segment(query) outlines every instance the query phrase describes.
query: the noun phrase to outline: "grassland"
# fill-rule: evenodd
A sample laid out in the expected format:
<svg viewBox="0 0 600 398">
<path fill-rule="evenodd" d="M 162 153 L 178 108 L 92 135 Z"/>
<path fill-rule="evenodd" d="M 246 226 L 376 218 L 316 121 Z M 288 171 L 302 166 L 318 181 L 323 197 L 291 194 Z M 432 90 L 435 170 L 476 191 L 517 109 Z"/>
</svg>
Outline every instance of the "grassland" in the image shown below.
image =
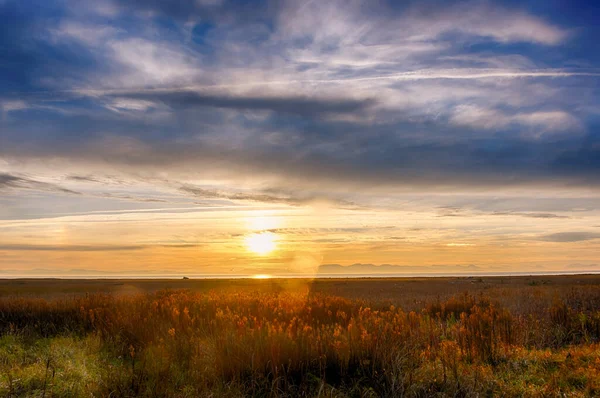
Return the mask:
<svg viewBox="0 0 600 398">
<path fill-rule="evenodd" d="M 300 280 L 296 279 L 246 280 L 0 280 L 0 396 L 86 397 L 307 396 L 358 397 L 375 396 L 600 396 L 600 276 L 580 276 Z"/>
</svg>

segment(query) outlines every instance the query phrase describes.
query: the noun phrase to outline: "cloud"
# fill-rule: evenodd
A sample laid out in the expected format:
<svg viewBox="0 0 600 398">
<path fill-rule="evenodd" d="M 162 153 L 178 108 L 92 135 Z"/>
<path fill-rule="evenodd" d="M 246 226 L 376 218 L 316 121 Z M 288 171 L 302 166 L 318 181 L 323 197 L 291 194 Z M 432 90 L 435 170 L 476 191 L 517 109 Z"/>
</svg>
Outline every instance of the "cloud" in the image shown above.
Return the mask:
<svg viewBox="0 0 600 398">
<path fill-rule="evenodd" d="M 383 264 L 379 265 L 373 264 L 356 263 L 347 266 L 336 264 L 323 264 L 318 267 L 318 274 L 372 275 L 385 274 L 437 274 L 476 273 L 486 270 L 479 266 L 471 264 L 469 265 L 441 265 L 419 266 L 401 265 Z"/>
<path fill-rule="evenodd" d="M 358 207 L 354 203 L 344 200 L 338 199 L 334 199 L 323 196 L 308 194 L 297 194 L 280 192 L 280 196 L 261 192 L 230 192 L 221 190 L 209 189 L 204 188 L 188 184 L 183 184 L 178 188 L 181 192 L 192 195 L 195 197 L 205 199 L 223 199 L 235 201 L 245 201 L 265 203 L 280 203 L 295 206 L 299 206 L 318 203 L 328 203 L 339 207 L 352 208 Z M 272 192 L 278 190 L 266 190 Z"/>
<path fill-rule="evenodd" d="M 287 97 L 260 97 L 213 95 L 190 91 L 174 91 L 170 92 L 152 91 L 128 94 L 120 93 L 120 97 L 143 100 L 149 103 L 160 101 L 172 107 L 203 107 L 226 108 L 245 110 L 267 110 L 284 113 L 295 114 L 305 116 L 314 116 L 327 114 L 358 113 L 375 104 L 372 99 L 357 100 L 340 98 L 335 99 L 299 97 L 295 96 Z"/>
<path fill-rule="evenodd" d="M 533 129 L 537 129 L 536 137 L 546 132 L 555 132 L 560 131 L 579 132 L 583 129 L 579 120 L 575 117 L 564 111 L 539 111 L 527 113 L 519 112 L 511 114 L 497 110 L 471 105 L 460 105 L 455 108 L 453 115 L 450 118 L 450 122 L 459 125 L 488 129 L 503 129 L 509 127 L 514 124 L 525 126 Z"/>
<path fill-rule="evenodd" d="M 96 195 L 94 195 L 103 198 L 124 200 L 136 202 L 151 203 L 172 203 L 174 202 L 164 199 L 149 197 L 143 197 L 124 194 L 105 193 Z"/>
<path fill-rule="evenodd" d="M 118 34 L 124 32 L 116 27 L 106 25 L 86 24 L 75 21 L 64 21 L 53 31 L 56 40 L 73 39 L 80 41 L 88 45 L 93 46 L 99 45 L 103 43 L 108 39 Z"/>
<path fill-rule="evenodd" d="M 101 252 L 124 251 L 130 251 L 143 250 L 153 248 L 173 248 L 178 249 L 195 248 L 201 246 L 198 244 L 186 244 L 166 244 L 144 245 L 60 245 L 47 245 L 25 244 L 0 244 L 0 251 L 47 251 L 70 252 Z"/>
<path fill-rule="evenodd" d="M 77 195 L 81 195 L 81 193 L 76 191 L 59 186 L 55 184 L 39 181 L 6 173 L 0 173 L 0 192 L 4 189 L 24 189 L 44 191 L 68 194 Z"/>
<path fill-rule="evenodd" d="M 171 134 L 171 126 L 149 126 L 140 137 L 113 136 L 79 144 L 75 141 L 66 147 L 53 142 L 26 150 L 10 143 L 0 149 L 0 155 L 7 159 L 62 159 L 72 164 L 87 165 L 91 168 L 143 174 L 158 176 L 166 169 L 183 182 L 188 178 L 226 178 L 230 180 L 262 181 L 269 185 L 287 189 L 331 190 L 336 191 L 359 187 L 370 190 L 374 186 L 419 189 L 434 186 L 441 191 L 461 187 L 499 188 L 509 186 L 522 186 L 537 187 L 562 185 L 587 186 L 598 183 L 597 165 L 592 155 L 589 162 L 575 156 L 568 162 L 566 156 L 579 144 L 561 141 L 550 143 L 507 137 L 499 137 L 486 140 L 472 140 L 462 132 L 432 125 L 407 125 L 405 132 L 399 131 L 393 136 L 394 126 L 383 125 L 369 127 L 369 134 L 363 134 L 364 127 L 324 121 L 312 123 L 312 128 L 291 125 L 282 119 L 277 134 L 282 138 L 276 142 L 262 130 L 224 122 L 222 129 L 214 132 L 204 130 L 191 136 L 173 132 L 170 139 L 161 138 Z M 419 132 L 426 128 L 432 136 L 438 127 L 448 134 L 439 138 L 439 142 L 419 142 L 422 138 L 402 135 L 412 131 Z"/>
<path fill-rule="evenodd" d="M 117 80 L 124 86 L 135 86 L 181 84 L 189 84 L 198 78 L 202 73 L 197 55 L 185 48 L 168 43 L 157 42 L 139 38 L 129 38 L 122 40 L 111 40 L 107 44 L 115 60 L 124 68 Z"/>
<path fill-rule="evenodd" d="M 481 207 L 484 207 L 486 200 L 482 200 L 475 208 L 452 206 L 442 206 L 438 207 L 438 212 L 437 217 L 471 217 L 502 216 L 518 217 L 540 219 L 570 219 L 570 216 L 558 214 L 541 212 L 519 211 L 498 211 L 488 212 L 482 211 Z M 515 199 L 511 198 L 504 201 L 509 203 Z M 570 208 L 562 210 L 571 210 Z"/>
<path fill-rule="evenodd" d="M 112 245 L 108 246 L 88 245 L 43 245 L 21 244 L 0 244 L 0 251 L 50 251 L 69 252 L 69 251 L 78 252 L 113 251 L 123 251 L 140 250 L 145 248 L 144 246 L 136 245 Z"/>
<path fill-rule="evenodd" d="M 507 8 L 492 2 L 464 2 L 458 4 L 454 4 L 446 9 L 438 7 L 429 12 L 423 9 L 416 9 L 412 15 L 417 28 L 427 23 L 431 26 L 424 35 L 437 36 L 450 32 L 457 31 L 472 35 L 490 38 L 501 43 L 516 42 L 530 42 L 548 45 L 557 45 L 570 35 L 566 30 L 546 22 L 541 19 L 521 11 Z"/>
<path fill-rule="evenodd" d="M 161 15 L 184 21 L 195 21 L 202 19 L 216 24 L 225 23 L 233 25 L 242 23 L 251 24 L 273 19 L 277 21 L 277 27 L 291 37 L 301 37 L 308 35 L 322 41 L 337 39 L 350 40 L 367 35 L 378 35 L 379 39 L 391 36 L 406 37 L 408 41 L 421 41 L 438 39 L 445 34 L 458 31 L 470 35 L 490 38 L 499 42 L 515 42 L 523 41 L 551 45 L 557 44 L 569 37 L 568 31 L 521 10 L 508 8 L 496 3 L 471 1 L 448 4 L 444 2 L 430 2 L 400 7 L 393 2 L 383 2 L 355 1 L 351 2 L 333 1 L 324 3 L 313 1 L 298 2 L 290 0 L 273 3 L 257 2 L 250 4 L 222 0 L 182 1 L 161 1 L 116 0 L 109 2 L 124 12 L 134 12 L 151 17 Z"/>
<path fill-rule="evenodd" d="M 490 215 L 501 216 L 516 216 L 528 218 L 547 219 L 568 219 L 572 217 L 551 213 L 527 212 L 529 213 L 511 212 L 494 212 Z"/>
<path fill-rule="evenodd" d="M 596 185 L 598 166 L 596 148 L 599 139 L 585 106 L 598 102 L 593 83 L 599 75 L 590 60 L 575 64 L 566 48 L 571 30 L 552 22 L 552 13 L 542 20 L 524 6 L 517 9 L 501 3 L 474 2 L 411 4 L 388 2 L 261 2 L 249 5 L 226 1 L 180 2 L 110 1 L 99 7 L 117 16 L 107 23 L 106 12 L 70 10 L 42 25 L 31 15 L 23 26 L 41 30 L 2 26 L 11 35 L 7 47 L 27 72 L 26 79 L 13 79 L 20 71 L 13 67 L 9 81 L 18 81 L 7 101 L 25 101 L 30 108 L 12 114 L 3 127 L 0 155 L 13 162 L 53 160 L 85 168 L 113 168 L 133 174 L 174 174 L 184 182 L 207 178 L 225 178 L 234 185 L 265 179 L 265 184 L 289 190 L 328 191 L 319 196 L 335 197 L 347 188 L 371 189 L 375 187 L 452 189 L 456 187 L 499 188 L 507 186 Z M 541 46 L 554 46 L 552 59 L 541 56 Z M 286 195 L 271 195 L 264 200 L 290 200 Z"/>
<path fill-rule="evenodd" d="M 600 233 L 588 232 L 564 232 L 560 233 L 556 233 L 542 236 L 537 239 L 549 242 L 566 242 L 564 243 L 573 242 L 587 241 L 589 240 L 600 239 Z"/>
<path fill-rule="evenodd" d="M 269 232 L 281 235 L 295 235 L 312 237 L 321 234 L 329 235 L 334 234 L 359 234 L 367 232 L 384 231 L 388 231 L 396 228 L 392 226 L 362 226 L 360 227 L 317 228 L 274 228 L 265 230 L 265 232 Z M 405 239 L 401 238 L 393 237 L 388 239 L 398 240 Z"/>
<path fill-rule="evenodd" d="M 66 177 L 69 181 L 70 180 L 78 182 L 85 182 L 100 183 L 101 181 L 97 178 L 93 176 L 72 175 L 71 175 L 70 175 Z"/>
<path fill-rule="evenodd" d="M 151 101 L 139 100 L 123 98 L 118 98 L 113 100 L 109 105 L 108 103 L 106 107 L 116 112 L 131 111 L 135 111 L 144 112 L 152 109 L 153 108 L 157 108 L 157 104 Z"/>
<path fill-rule="evenodd" d="M 518 114 L 514 117 L 517 122 L 534 127 L 542 127 L 551 130 L 563 130 L 568 129 L 577 130 L 581 130 L 581 125 L 578 119 L 571 115 L 563 111 L 537 111 L 539 112 L 523 113 Z"/>
<path fill-rule="evenodd" d="M 26 101 L 20 100 L 15 100 L 1 101 L 0 99 L 0 109 L 5 113 L 22 110 L 29 108 L 29 106 Z"/>
<path fill-rule="evenodd" d="M 335 1 L 325 2 L 284 2 L 278 17 L 279 27 L 284 35 L 297 39 L 311 38 L 311 48 L 314 53 L 337 55 L 347 53 L 347 47 L 353 50 L 360 49 L 360 45 L 371 44 L 373 49 L 377 50 L 376 44 L 423 44 L 445 40 L 447 35 L 457 32 L 468 38 L 488 38 L 502 43 L 517 42 L 531 42 L 554 46 L 568 37 L 567 31 L 519 10 L 510 9 L 498 4 L 478 2 L 462 2 L 449 4 L 438 2 L 401 6 L 386 2 L 374 3 L 365 1 L 347 2 Z"/>
</svg>

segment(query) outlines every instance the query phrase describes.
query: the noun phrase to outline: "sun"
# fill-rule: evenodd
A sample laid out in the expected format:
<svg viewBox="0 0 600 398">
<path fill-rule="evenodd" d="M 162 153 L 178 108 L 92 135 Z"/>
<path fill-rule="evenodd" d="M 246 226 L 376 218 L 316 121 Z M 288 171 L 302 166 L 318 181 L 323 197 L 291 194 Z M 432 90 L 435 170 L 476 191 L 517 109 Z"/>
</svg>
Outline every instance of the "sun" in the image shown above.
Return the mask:
<svg viewBox="0 0 600 398">
<path fill-rule="evenodd" d="M 265 255 L 270 253 L 276 248 L 277 244 L 277 236 L 270 232 L 265 232 L 261 233 L 255 233 L 248 235 L 245 239 L 245 243 L 248 249 L 249 250 L 260 255 Z"/>
<path fill-rule="evenodd" d="M 253 279 L 260 279 L 258 280 L 271 279 L 272 277 L 272 276 L 268 274 L 257 274 L 252 276 Z"/>
</svg>

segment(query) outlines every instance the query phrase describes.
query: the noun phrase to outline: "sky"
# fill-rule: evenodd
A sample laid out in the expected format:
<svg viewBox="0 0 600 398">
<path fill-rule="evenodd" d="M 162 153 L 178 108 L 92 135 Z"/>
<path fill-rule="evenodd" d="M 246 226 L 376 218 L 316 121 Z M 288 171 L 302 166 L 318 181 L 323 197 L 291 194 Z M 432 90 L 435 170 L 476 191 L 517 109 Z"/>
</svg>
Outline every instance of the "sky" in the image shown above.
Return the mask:
<svg viewBox="0 0 600 398">
<path fill-rule="evenodd" d="M 31 0 L 0 0 L 0 276 L 109 276 L 397 274 L 416 275 L 600 271 L 600 14 L 598 1 L 425 1 Z"/>
</svg>

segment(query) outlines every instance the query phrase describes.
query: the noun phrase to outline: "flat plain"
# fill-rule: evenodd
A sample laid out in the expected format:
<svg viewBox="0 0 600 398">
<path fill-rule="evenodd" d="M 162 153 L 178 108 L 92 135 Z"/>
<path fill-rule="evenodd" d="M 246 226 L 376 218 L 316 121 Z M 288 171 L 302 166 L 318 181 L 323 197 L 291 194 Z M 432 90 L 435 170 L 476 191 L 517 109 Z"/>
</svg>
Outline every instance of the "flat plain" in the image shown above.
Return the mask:
<svg viewBox="0 0 600 398">
<path fill-rule="evenodd" d="M 190 397 L 210 396 L 597 396 L 600 392 L 600 275 L 554 276 L 451 277 L 437 278 L 260 279 L 71 279 L 0 279 L 0 396 L 109 396 L 113 397 L 150 396 Z"/>
</svg>

